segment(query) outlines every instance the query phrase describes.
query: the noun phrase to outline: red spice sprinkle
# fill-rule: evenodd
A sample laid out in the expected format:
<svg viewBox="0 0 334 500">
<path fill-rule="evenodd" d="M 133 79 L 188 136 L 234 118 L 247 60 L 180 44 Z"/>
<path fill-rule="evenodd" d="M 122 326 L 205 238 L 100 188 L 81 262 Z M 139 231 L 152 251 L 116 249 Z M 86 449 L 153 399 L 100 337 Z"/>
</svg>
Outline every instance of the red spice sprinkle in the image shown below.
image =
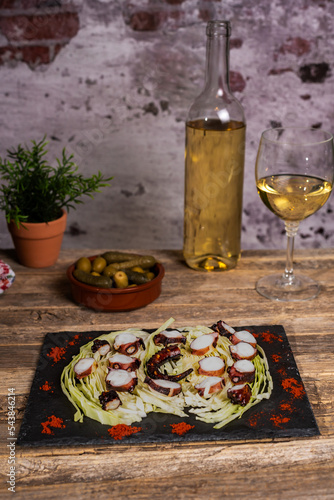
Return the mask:
<svg viewBox="0 0 334 500">
<path fill-rule="evenodd" d="M 49 353 L 47 355 L 53 359 L 54 361 L 54 363 L 56 363 L 62 359 L 63 359 L 66 352 L 66 349 L 63 347 L 54 347 L 52 348 L 51 348 Z"/>
<path fill-rule="evenodd" d="M 49 391 L 53 392 L 52 388 L 52 384 L 51 386 L 48 381 L 44 381 L 46 382 L 41 386 L 40 385 L 40 390 L 47 391 L 45 392 Z"/>
<path fill-rule="evenodd" d="M 290 418 L 288 417 L 284 417 L 281 415 L 274 415 L 269 419 L 272 421 L 273 421 L 275 426 L 278 427 L 282 427 L 282 424 L 284 424 L 290 421 Z"/>
<path fill-rule="evenodd" d="M 282 380 L 281 384 L 284 389 L 292 394 L 296 398 L 301 398 L 305 395 L 305 391 L 301 383 L 299 383 L 296 379 L 292 378 L 288 378 L 283 380 Z"/>
<path fill-rule="evenodd" d="M 291 406 L 291 404 L 289 403 L 281 403 L 280 405 L 280 409 L 284 411 L 291 412 L 295 409 Z"/>
<path fill-rule="evenodd" d="M 283 377 L 285 377 L 287 375 L 285 367 L 282 367 L 278 369 L 277 372 Z"/>
<path fill-rule="evenodd" d="M 249 419 L 248 422 L 251 427 L 256 427 L 258 420 L 260 416 L 261 415 L 256 414 L 252 415 Z"/>
<path fill-rule="evenodd" d="M 118 424 L 108 429 L 108 432 L 113 439 L 115 440 L 119 440 L 123 439 L 123 437 L 132 435 L 133 434 L 141 431 L 143 429 L 140 427 L 131 426 L 124 424 Z"/>
<path fill-rule="evenodd" d="M 79 339 L 81 337 L 77 334 L 73 337 L 72 341 L 69 342 L 68 345 L 75 345 Z"/>
<path fill-rule="evenodd" d="M 272 357 L 273 361 L 277 363 L 281 360 L 281 356 L 276 354 L 273 354 Z"/>
<path fill-rule="evenodd" d="M 43 429 L 40 433 L 51 434 L 53 435 L 54 433 L 50 428 L 50 427 L 57 428 L 65 428 L 65 426 L 63 423 L 63 419 L 59 418 L 54 415 L 51 415 L 45 422 L 41 422 Z"/>
<path fill-rule="evenodd" d="M 277 340 L 281 342 L 283 342 L 283 339 L 276 335 L 268 331 L 266 332 L 262 332 L 262 336 L 264 341 L 270 343 Z"/>
<path fill-rule="evenodd" d="M 170 424 L 172 428 L 172 433 L 175 433 L 179 435 L 182 435 L 186 433 L 190 430 L 195 427 L 193 424 L 193 426 L 184 422 L 179 422 L 181 423 L 171 424 Z"/>
</svg>

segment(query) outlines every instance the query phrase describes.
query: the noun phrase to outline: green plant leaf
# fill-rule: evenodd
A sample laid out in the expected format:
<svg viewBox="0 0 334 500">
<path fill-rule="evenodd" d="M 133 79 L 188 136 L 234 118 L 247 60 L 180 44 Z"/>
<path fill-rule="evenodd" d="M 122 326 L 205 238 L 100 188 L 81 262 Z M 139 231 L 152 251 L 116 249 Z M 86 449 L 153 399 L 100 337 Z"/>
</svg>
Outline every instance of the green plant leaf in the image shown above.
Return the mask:
<svg viewBox="0 0 334 500">
<path fill-rule="evenodd" d="M 3 182 L 0 187 L 0 209 L 4 211 L 8 222 L 12 220 L 18 225 L 25 222 L 48 222 L 60 217 L 62 208 L 66 210 L 75 209 L 75 205 L 83 203 L 82 196 L 88 196 L 93 198 L 93 193 L 100 192 L 102 187 L 108 187 L 113 177 L 104 177 L 100 171 L 90 177 L 85 177 L 78 172 L 78 167 L 73 160 L 73 155 L 67 155 L 65 147 L 62 151 L 61 159 L 56 159 L 58 167 L 53 167 L 48 164 L 46 157 L 48 153 L 46 135 L 38 142 L 31 140 L 32 146 L 23 148 L 20 143 L 15 150 L 7 150 L 7 158 L 3 160 L 0 157 L 0 175 Z"/>
</svg>

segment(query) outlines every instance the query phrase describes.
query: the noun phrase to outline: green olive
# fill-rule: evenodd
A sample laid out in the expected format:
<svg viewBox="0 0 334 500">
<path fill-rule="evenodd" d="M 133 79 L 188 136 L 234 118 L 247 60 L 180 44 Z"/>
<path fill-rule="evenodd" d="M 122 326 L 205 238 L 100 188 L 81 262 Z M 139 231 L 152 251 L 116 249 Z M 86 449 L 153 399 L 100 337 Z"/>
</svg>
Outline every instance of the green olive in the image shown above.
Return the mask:
<svg viewBox="0 0 334 500">
<path fill-rule="evenodd" d="M 107 264 L 106 260 L 101 256 L 97 256 L 93 261 L 92 266 L 92 271 L 99 273 L 100 273 L 103 271 Z"/>
<path fill-rule="evenodd" d="M 127 275 L 122 271 L 117 271 L 113 277 L 114 282 L 117 288 L 126 288 L 128 285 L 129 284 Z"/>
<path fill-rule="evenodd" d="M 104 276 L 111 277 L 117 272 L 117 269 L 111 264 L 104 268 L 103 273 L 102 273 Z"/>
<path fill-rule="evenodd" d="M 155 278 L 155 274 L 152 272 L 148 272 L 147 271 L 146 276 L 150 281 L 154 278 Z"/>
<path fill-rule="evenodd" d="M 142 273 L 144 273 L 145 272 L 142 267 L 138 266 L 134 266 L 136 267 L 131 268 L 131 271 Z"/>
<path fill-rule="evenodd" d="M 83 271 L 89 273 L 91 272 L 91 261 L 86 257 L 83 257 L 79 258 L 75 265 L 76 269 L 82 270 Z"/>
</svg>

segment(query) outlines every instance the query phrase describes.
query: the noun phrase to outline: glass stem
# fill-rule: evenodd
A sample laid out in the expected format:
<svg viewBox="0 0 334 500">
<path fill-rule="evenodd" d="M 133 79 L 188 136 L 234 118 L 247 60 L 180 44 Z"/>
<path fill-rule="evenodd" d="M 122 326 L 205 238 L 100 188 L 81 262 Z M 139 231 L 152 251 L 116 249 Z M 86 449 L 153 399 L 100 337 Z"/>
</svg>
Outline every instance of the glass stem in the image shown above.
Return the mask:
<svg viewBox="0 0 334 500">
<path fill-rule="evenodd" d="M 299 222 L 289 222 L 285 221 L 285 228 L 287 236 L 287 244 L 286 263 L 285 270 L 283 274 L 283 279 L 289 284 L 293 283 L 295 278 L 293 270 L 293 264 L 294 242 L 294 238 L 298 231 L 299 226 Z"/>
</svg>

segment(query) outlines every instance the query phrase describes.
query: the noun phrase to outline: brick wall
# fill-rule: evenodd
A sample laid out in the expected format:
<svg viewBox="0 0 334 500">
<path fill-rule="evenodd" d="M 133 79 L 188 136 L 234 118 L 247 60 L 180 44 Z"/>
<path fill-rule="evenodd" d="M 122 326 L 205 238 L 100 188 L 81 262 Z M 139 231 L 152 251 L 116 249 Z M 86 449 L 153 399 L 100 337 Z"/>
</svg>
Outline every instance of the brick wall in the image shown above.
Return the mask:
<svg viewBox="0 0 334 500">
<path fill-rule="evenodd" d="M 217 18 L 217 6 L 220 0 L 199 0 L 195 3 L 184 0 L 140 0 L 136 1 L 124 0 L 123 15 L 125 23 L 135 32 L 155 32 L 169 30 L 177 30 L 187 26 L 206 22 Z M 232 92 L 242 92 L 246 85 L 245 79 L 240 72 L 230 71 L 230 84 Z M 242 40 L 231 38 L 231 48 L 240 48 L 242 45 Z"/>
<path fill-rule="evenodd" d="M 79 20 L 78 7 L 73 3 L 68 1 L 46 0 L 1 0 L 0 5 L 0 31 L 3 36 L 0 48 L 0 64 L 22 61 L 33 68 L 41 64 L 49 64 L 66 44 L 76 35 L 79 29 Z"/>
<path fill-rule="evenodd" d="M 124 0 L 124 18 L 126 23 L 135 31 L 152 31 L 166 29 L 177 29 L 195 22 L 211 20 L 215 11 L 214 6 L 215 2 L 206 0 L 199 0 L 194 9 L 194 3 L 190 4 L 184 0 L 144 0 L 132 1 Z"/>
<path fill-rule="evenodd" d="M 243 222 L 243 248 L 283 248 L 282 221 L 267 210 L 257 195 L 254 179 L 254 166 L 261 131 L 272 126 L 313 126 L 334 132 L 333 98 L 334 0 L 127 0 L 0 0 L 0 156 L 4 156 L 7 149 L 48 135 L 51 154 L 59 156 L 63 147 L 72 153 L 81 171 L 89 176 L 99 170 L 114 177 L 111 188 L 98 194 L 95 200 L 88 200 L 75 211 L 70 212 L 64 242 L 66 247 L 136 248 L 181 248 L 183 232 L 184 124 L 190 105 L 203 87 L 205 68 L 205 25 L 209 19 L 229 19 L 231 23 L 230 81 L 232 90 L 244 107 L 247 122 Z M 334 202 L 332 196 L 323 209 L 304 221 L 296 239 L 296 247 L 334 246 Z M 0 213 L 0 246 L 8 247 L 10 240 L 4 217 Z"/>
<path fill-rule="evenodd" d="M 62 48 L 78 33 L 80 25 L 78 5 L 70 1 L 52 0 L 1 0 L 0 5 L 0 31 L 4 39 L 0 47 L 0 64 L 14 64 L 20 61 L 28 64 L 33 69 L 42 64 L 48 64 L 53 61 Z M 135 1 L 123 0 L 123 15 L 124 21 L 129 28 L 135 32 L 153 32 L 167 30 L 176 30 L 195 23 L 204 22 L 215 18 L 217 0 L 199 0 L 194 7 L 193 1 L 190 5 L 184 0 L 143 0 Z M 242 92 L 246 85 L 245 79 L 240 72 L 231 71 L 230 82 L 232 91 Z M 239 48 L 243 45 L 241 39 L 231 39 L 231 48 Z"/>
</svg>

